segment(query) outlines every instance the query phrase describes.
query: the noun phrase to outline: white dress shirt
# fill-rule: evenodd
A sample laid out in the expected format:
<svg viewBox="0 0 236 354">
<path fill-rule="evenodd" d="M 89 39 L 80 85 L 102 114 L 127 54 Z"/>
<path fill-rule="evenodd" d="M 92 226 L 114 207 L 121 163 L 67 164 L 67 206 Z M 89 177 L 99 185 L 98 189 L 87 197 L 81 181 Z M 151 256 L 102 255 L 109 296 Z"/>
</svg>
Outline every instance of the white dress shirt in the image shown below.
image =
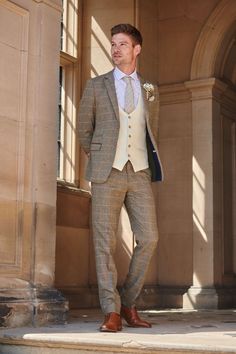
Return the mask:
<svg viewBox="0 0 236 354">
<path fill-rule="evenodd" d="M 123 81 L 123 77 L 128 76 L 132 77 L 131 83 L 133 88 L 134 96 L 134 104 L 136 108 L 137 106 L 139 97 L 141 93 L 141 89 L 140 82 L 137 75 L 137 72 L 135 71 L 130 75 L 128 75 L 124 73 L 116 67 L 115 66 L 114 72 L 114 76 L 116 93 L 118 102 L 118 105 L 123 109 L 124 109 L 125 101 L 125 94 L 126 84 L 124 80 Z"/>
</svg>

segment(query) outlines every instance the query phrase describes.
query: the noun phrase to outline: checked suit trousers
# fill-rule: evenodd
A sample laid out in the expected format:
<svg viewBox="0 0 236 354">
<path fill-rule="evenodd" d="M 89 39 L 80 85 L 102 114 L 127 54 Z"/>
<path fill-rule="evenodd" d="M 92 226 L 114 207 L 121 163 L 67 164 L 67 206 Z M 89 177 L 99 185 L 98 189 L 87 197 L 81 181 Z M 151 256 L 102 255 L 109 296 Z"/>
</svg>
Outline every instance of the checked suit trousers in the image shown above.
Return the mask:
<svg viewBox="0 0 236 354">
<path fill-rule="evenodd" d="M 157 244 L 158 236 L 154 198 L 151 187 L 150 173 L 149 169 L 136 172 L 134 172 L 131 162 L 127 163 L 122 171 L 113 168 L 107 181 L 103 183 L 92 183 L 92 221 L 98 283 L 100 303 L 103 313 L 115 312 L 120 313 L 120 309 L 121 303 L 128 307 L 134 305 L 144 283 L 145 276 L 154 250 Z M 121 209 L 124 203 L 130 220 L 132 230 L 135 236 L 136 245 L 130 263 L 128 274 L 120 294 L 117 292 L 117 271 L 114 259 L 114 254 L 116 246 L 116 237 Z"/>
</svg>

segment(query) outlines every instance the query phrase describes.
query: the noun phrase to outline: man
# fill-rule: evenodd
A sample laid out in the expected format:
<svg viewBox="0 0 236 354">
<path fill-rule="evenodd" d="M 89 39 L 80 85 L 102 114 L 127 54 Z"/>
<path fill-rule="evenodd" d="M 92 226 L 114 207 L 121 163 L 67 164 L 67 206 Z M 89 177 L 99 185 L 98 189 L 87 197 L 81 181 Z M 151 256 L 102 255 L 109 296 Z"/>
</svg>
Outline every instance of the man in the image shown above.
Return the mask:
<svg viewBox="0 0 236 354">
<path fill-rule="evenodd" d="M 91 181 L 92 201 L 92 222 L 100 303 L 106 318 L 99 330 L 109 332 L 116 332 L 122 329 L 122 317 L 131 327 L 151 327 L 150 323 L 141 319 L 135 306 L 135 302 L 142 288 L 150 260 L 157 243 L 158 235 L 156 221 L 155 205 L 151 187 L 151 181 L 162 180 L 163 174 L 158 154 L 156 141 L 158 112 L 158 98 L 157 87 L 142 80 L 136 72 L 136 60 L 141 51 L 142 37 L 139 31 L 134 27 L 128 24 L 115 25 L 111 30 L 111 54 L 115 69 L 108 73 L 97 77 L 88 81 L 80 104 L 79 117 L 79 133 L 80 143 L 89 158 L 86 174 L 86 178 Z M 131 260 L 128 274 L 120 294 L 116 290 L 117 280 L 117 272 L 113 257 L 116 243 L 116 235 L 120 213 L 123 203 L 128 213 L 132 230 L 135 236 L 136 246 Z"/>
</svg>

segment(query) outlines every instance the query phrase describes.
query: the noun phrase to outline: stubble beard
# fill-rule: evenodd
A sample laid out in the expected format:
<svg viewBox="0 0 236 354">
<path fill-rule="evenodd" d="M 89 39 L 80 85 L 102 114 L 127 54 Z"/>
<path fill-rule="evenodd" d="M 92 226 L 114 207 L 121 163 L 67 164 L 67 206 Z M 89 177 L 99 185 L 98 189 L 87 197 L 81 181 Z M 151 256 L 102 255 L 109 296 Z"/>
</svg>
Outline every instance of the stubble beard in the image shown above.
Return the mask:
<svg viewBox="0 0 236 354">
<path fill-rule="evenodd" d="M 113 60 L 114 65 L 117 65 L 115 66 L 122 64 L 122 58 L 120 57 L 112 57 L 112 62 Z"/>
</svg>

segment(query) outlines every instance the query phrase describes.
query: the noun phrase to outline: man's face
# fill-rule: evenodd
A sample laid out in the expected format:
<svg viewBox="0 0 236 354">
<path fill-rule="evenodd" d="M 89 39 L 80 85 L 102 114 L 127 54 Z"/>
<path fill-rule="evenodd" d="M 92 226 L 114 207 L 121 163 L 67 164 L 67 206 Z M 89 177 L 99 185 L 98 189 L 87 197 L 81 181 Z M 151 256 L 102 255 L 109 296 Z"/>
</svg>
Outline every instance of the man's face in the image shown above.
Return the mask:
<svg viewBox="0 0 236 354">
<path fill-rule="evenodd" d="M 135 66 L 136 60 L 137 55 L 139 54 L 141 50 L 141 46 L 138 44 L 133 44 L 131 37 L 126 34 L 122 33 L 119 33 L 112 36 L 111 45 L 111 52 L 113 63 L 118 67 L 129 66 Z"/>
</svg>

